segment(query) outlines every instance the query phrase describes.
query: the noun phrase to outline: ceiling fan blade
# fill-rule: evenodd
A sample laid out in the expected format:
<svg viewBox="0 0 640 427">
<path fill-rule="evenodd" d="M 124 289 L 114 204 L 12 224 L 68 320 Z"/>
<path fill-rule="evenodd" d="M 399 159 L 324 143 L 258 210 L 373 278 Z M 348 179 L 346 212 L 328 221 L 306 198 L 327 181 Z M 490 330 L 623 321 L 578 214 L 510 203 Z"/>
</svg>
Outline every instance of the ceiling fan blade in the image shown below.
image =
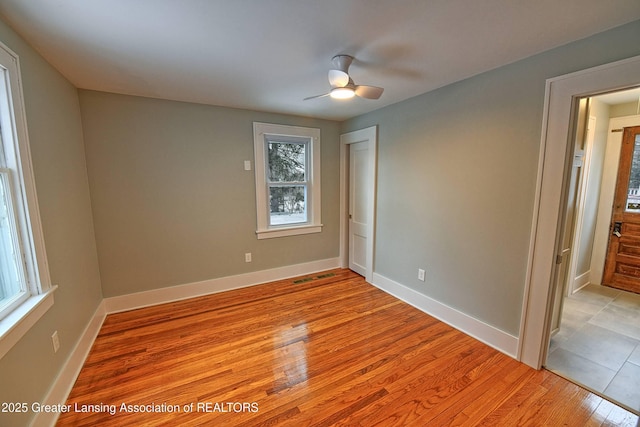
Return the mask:
<svg viewBox="0 0 640 427">
<path fill-rule="evenodd" d="M 356 85 L 355 88 L 355 92 L 357 96 L 368 99 L 378 99 L 382 94 L 384 89 L 379 87 L 363 85 Z"/>
<path fill-rule="evenodd" d="M 346 86 L 349 82 L 349 76 L 346 72 L 339 70 L 333 69 L 329 71 L 328 76 L 329 82 L 332 87 L 342 87 Z"/>
<path fill-rule="evenodd" d="M 318 98 L 325 97 L 330 95 L 330 93 L 326 93 L 326 94 L 317 95 L 309 97 L 307 97 L 303 99 L 304 101 Z"/>
</svg>

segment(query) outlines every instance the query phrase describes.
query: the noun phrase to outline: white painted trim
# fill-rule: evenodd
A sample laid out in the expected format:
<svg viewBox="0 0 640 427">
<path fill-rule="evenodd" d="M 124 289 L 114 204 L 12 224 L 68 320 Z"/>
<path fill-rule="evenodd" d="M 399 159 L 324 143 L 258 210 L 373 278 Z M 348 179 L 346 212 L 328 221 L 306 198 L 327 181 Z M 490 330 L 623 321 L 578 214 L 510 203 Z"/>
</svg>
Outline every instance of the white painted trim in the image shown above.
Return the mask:
<svg viewBox="0 0 640 427">
<path fill-rule="evenodd" d="M 254 160 L 256 195 L 257 225 L 256 235 L 258 239 L 266 239 L 322 232 L 321 210 L 321 138 L 320 129 L 267 123 L 253 122 L 254 142 Z M 307 222 L 302 224 L 283 225 L 273 226 L 269 225 L 269 208 L 268 204 L 269 198 L 267 187 L 266 166 L 266 145 L 270 137 L 291 137 L 304 139 L 310 150 L 307 158 L 312 161 L 306 166 L 309 173 L 307 180 Z"/>
<path fill-rule="evenodd" d="M 0 110 L 0 130 L 6 166 L 14 171 L 13 181 L 14 209 L 17 228 L 25 269 L 26 289 L 31 296 L 6 315 L 0 323 L 0 358 L 4 355 L 53 304 L 53 292 L 55 288 L 52 284 L 48 264 L 33 171 L 23 94 L 19 57 L 5 45 L 0 43 Z"/>
<path fill-rule="evenodd" d="M 564 296 L 568 296 L 577 290 L 576 285 L 578 277 L 578 266 L 581 247 L 583 240 L 582 239 L 587 196 L 592 191 L 589 187 L 589 179 L 591 171 L 591 166 L 593 154 L 593 146 L 595 138 L 596 117 L 590 116 L 587 119 L 587 125 L 586 138 L 584 150 L 584 155 L 582 159 L 583 164 L 580 173 L 578 188 L 576 197 L 575 218 L 573 236 L 573 240 L 571 246 L 572 253 L 570 257 L 569 271 L 570 285 L 566 287 Z M 583 272 L 580 277 L 584 276 Z M 587 281 L 589 276 L 587 273 Z M 593 246 L 590 249 L 592 252 Z"/>
<path fill-rule="evenodd" d="M 590 283 L 590 280 L 591 272 L 589 269 L 588 271 L 574 278 L 571 289 L 572 289 L 571 294 L 575 293 L 585 286 Z"/>
<path fill-rule="evenodd" d="M 370 195 L 368 208 L 370 221 L 368 225 L 368 235 L 366 252 L 367 266 L 367 270 L 365 276 L 365 280 L 371 284 L 373 277 L 375 255 L 374 253 L 375 243 L 376 201 L 377 190 L 377 126 L 372 126 L 367 128 L 347 133 L 340 136 L 341 145 L 340 146 L 340 253 L 339 258 L 341 267 L 348 268 L 349 247 L 348 224 L 348 217 L 349 201 L 348 197 L 349 181 L 349 145 L 361 142 L 367 142 L 369 150 L 369 169 L 370 173 L 369 182 L 371 186 L 368 190 Z"/>
<path fill-rule="evenodd" d="M 5 159 L 9 168 L 16 170 L 19 185 L 15 188 L 16 198 L 20 200 L 15 206 L 20 225 L 19 227 L 26 267 L 32 294 L 38 294 L 46 291 L 52 287 L 39 208 L 31 155 L 19 57 L 4 44 L 0 42 L 0 67 L 6 71 L 2 77 L 6 80 L 0 89 L 4 94 L 2 108 L 0 108 L 2 142 L 5 152 Z"/>
<path fill-rule="evenodd" d="M 290 226 L 279 229 L 274 228 L 261 231 L 256 231 L 257 237 L 259 240 L 264 239 L 282 237 L 297 235 L 309 234 L 322 232 L 323 223 L 318 225 Z"/>
<path fill-rule="evenodd" d="M 92 318 L 81 335 L 79 340 L 53 384 L 47 395 L 41 403 L 45 405 L 64 405 L 81 370 L 92 346 L 98 334 L 106 316 L 104 299 L 99 305 Z M 54 426 L 60 413 L 52 412 L 37 412 L 30 425 L 33 427 L 48 426 Z"/>
<path fill-rule="evenodd" d="M 57 286 L 50 288 L 44 293 L 30 297 L 5 317 L 0 320 L 0 360 L 29 330 L 48 310 L 54 303 L 53 293 L 57 288 Z"/>
<path fill-rule="evenodd" d="M 527 307 L 529 307 L 530 301 L 531 276 L 534 270 L 534 251 L 536 247 L 536 239 L 538 232 L 538 220 L 541 201 L 543 169 L 546 146 L 546 132 L 548 121 L 548 109 L 550 93 L 550 82 L 546 81 L 543 111 L 542 134 L 538 156 L 539 160 L 538 162 L 536 186 L 530 237 L 529 246 L 525 285 L 523 295 L 523 300 L 520 327 L 519 330 L 519 344 L 517 352 L 517 359 L 522 361 L 523 345 L 524 341 L 522 338 L 524 337 L 527 325 L 526 321 Z"/>
<path fill-rule="evenodd" d="M 372 284 L 382 290 L 449 325 L 511 357 L 516 358 L 518 346 L 518 338 L 483 322 L 401 284 L 374 272 Z"/>
<path fill-rule="evenodd" d="M 103 299 L 66 362 L 45 398 L 41 403 L 52 405 L 64 405 L 105 319 L 107 314 L 186 299 L 213 293 L 236 289 L 307 274 L 338 268 L 340 263 L 338 258 L 323 260 L 282 267 L 176 286 Z M 35 427 L 55 425 L 59 414 L 42 412 L 37 414 L 29 426 Z"/>
<path fill-rule="evenodd" d="M 589 96 L 640 85 L 640 56 L 635 57 L 547 80 L 543 118 L 543 128 L 542 132 L 531 239 L 519 342 L 518 358 L 523 362 L 537 369 L 541 367 L 546 357 L 549 341 L 553 277 L 555 273 L 555 256 L 559 233 L 559 220 L 562 210 L 565 185 L 565 168 L 568 149 L 568 139 L 573 121 L 571 114 L 575 97 Z"/>
<path fill-rule="evenodd" d="M 169 287 L 162 288 L 130 294 L 106 298 L 104 300 L 107 314 L 124 311 L 176 301 L 250 286 L 331 269 L 338 268 L 340 264 L 338 257 L 329 259 L 259 271 Z"/>
</svg>

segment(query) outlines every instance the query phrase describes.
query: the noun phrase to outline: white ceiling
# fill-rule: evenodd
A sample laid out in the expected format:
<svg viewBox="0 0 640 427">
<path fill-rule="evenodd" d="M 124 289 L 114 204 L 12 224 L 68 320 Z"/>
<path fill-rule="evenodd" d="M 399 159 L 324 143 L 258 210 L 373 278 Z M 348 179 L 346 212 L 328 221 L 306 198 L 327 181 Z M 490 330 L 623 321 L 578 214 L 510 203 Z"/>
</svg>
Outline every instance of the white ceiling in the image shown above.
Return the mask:
<svg viewBox="0 0 640 427">
<path fill-rule="evenodd" d="M 634 102 L 640 104 L 640 88 L 635 88 L 633 89 L 623 90 L 596 96 L 597 99 L 607 104 L 612 105 Z"/>
<path fill-rule="evenodd" d="M 634 0 L 321 0 L 0 0 L 0 16 L 41 53 L 46 59 L 79 88 L 340 120 L 368 112 L 497 67 L 640 18 L 640 1 Z M 354 99 L 349 101 L 337 101 L 328 97 L 306 101 L 301 99 L 328 91 L 327 71 L 331 68 L 331 58 L 337 54 L 350 54 L 356 58 L 349 71 L 356 83 L 384 87 L 385 91 L 379 100 Z"/>
</svg>

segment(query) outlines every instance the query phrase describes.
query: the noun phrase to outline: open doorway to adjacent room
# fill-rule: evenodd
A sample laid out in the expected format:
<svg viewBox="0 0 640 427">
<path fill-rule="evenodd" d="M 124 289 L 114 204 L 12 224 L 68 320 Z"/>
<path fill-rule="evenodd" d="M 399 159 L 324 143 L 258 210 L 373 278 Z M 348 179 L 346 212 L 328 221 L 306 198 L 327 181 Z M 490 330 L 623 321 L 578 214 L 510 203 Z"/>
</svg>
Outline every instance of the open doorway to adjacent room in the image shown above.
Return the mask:
<svg viewBox="0 0 640 427">
<path fill-rule="evenodd" d="M 622 211 L 631 212 L 637 208 L 640 213 L 640 134 L 637 139 L 637 159 L 633 161 L 634 141 L 628 151 L 632 155 L 621 162 L 624 130 L 640 125 L 640 89 L 636 88 L 612 93 L 584 98 L 580 100 L 570 181 L 562 250 L 558 260 L 561 265 L 560 283 L 556 287 L 552 317 L 551 336 L 545 367 L 635 412 L 640 412 L 640 293 L 633 292 L 634 287 L 626 285 L 619 286 L 611 279 L 612 271 L 626 276 L 621 278 L 624 283 L 631 282 L 636 276 L 640 280 L 640 237 L 633 237 L 631 231 L 634 227 L 624 223 L 613 208 L 620 165 L 628 161 L 631 171 L 626 174 Z M 619 265 L 611 267 L 614 255 L 607 255 L 613 244 L 620 246 Z M 634 170 L 638 177 L 638 186 L 633 179 L 629 185 L 629 176 L 634 177 Z M 637 257 L 639 268 L 633 268 L 633 257 Z M 605 274 L 605 265 L 609 265 L 609 273 Z M 637 205 L 632 199 L 637 196 Z"/>
</svg>

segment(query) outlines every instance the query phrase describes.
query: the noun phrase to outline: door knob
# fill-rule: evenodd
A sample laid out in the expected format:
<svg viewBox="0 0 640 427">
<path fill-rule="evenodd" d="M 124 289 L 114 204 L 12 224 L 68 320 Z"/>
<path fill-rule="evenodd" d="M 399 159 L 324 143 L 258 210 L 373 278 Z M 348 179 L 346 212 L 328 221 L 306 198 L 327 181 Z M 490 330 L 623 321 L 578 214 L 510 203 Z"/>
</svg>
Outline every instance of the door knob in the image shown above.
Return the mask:
<svg viewBox="0 0 640 427">
<path fill-rule="evenodd" d="M 619 239 L 621 236 L 621 232 L 622 222 L 614 222 L 613 232 L 612 234 L 616 235 Z"/>
</svg>

